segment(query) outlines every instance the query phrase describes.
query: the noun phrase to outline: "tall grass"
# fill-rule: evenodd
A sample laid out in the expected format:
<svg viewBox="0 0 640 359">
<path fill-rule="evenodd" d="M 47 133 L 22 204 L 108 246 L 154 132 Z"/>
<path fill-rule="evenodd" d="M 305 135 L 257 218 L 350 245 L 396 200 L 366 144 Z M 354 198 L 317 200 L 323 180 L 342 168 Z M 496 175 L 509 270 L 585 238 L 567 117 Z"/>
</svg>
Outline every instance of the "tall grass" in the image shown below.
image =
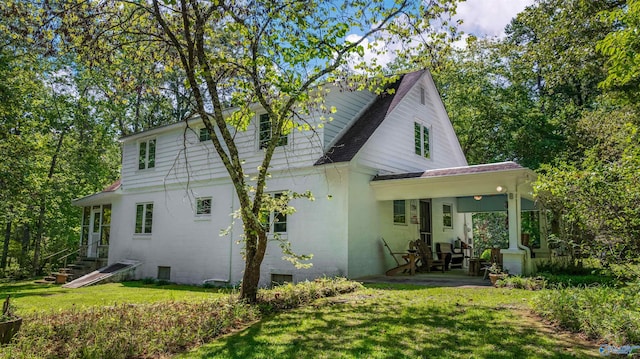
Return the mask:
<svg viewBox="0 0 640 359">
<path fill-rule="evenodd" d="M 635 344 L 640 343 L 640 281 L 623 288 L 616 288 L 605 286 L 594 286 L 583 288 L 561 288 L 551 291 L 545 291 L 534 300 L 534 308 L 541 315 L 574 332 L 583 332 L 591 338 L 600 340 L 614 345 Z"/>
</svg>

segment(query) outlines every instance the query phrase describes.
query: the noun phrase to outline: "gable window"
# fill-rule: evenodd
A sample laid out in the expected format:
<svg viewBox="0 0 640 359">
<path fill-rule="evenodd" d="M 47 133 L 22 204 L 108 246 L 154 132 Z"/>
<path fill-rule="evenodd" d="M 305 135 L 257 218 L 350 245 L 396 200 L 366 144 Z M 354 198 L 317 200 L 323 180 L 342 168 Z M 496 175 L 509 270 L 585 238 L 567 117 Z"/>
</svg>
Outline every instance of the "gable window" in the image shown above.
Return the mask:
<svg viewBox="0 0 640 359">
<path fill-rule="evenodd" d="M 268 114 L 261 114 L 259 118 L 259 148 L 261 149 L 267 147 L 268 143 L 272 137 L 272 133 L 271 122 Z M 287 145 L 288 141 L 288 137 L 286 134 L 282 134 L 278 143 L 277 146 L 282 146 Z"/>
<path fill-rule="evenodd" d="M 452 228 L 452 205 L 450 204 L 443 204 L 443 227 L 446 228 Z"/>
<path fill-rule="evenodd" d="M 287 233 L 287 215 L 278 211 L 261 211 L 261 221 L 266 230 L 270 233 Z M 276 193 L 272 195 L 276 198 L 279 198 L 283 193 Z"/>
<path fill-rule="evenodd" d="M 199 141 L 201 142 L 210 141 L 211 139 L 211 137 L 209 131 L 208 132 L 207 128 L 200 128 L 199 133 Z"/>
<path fill-rule="evenodd" d="M 394 200 L 393 203 L 393 220 L 394 224 L 406 224 L 406 205 L 405 200 Z"/>
<path fill-rule="evenodd" d="M 150 139 L 150 140 L 139 142 L 139 164 L 138 168 L 141 170 L 155 167 L 156 139 Z"/>
<path fill-rule="evenodd" d="M 420 103 L 421 105 L 425 105 L 426 103 L 426 94 L 425 89 L 424 87 L 420 87 Z"/>
<path fill-rule="evenodd" d="M 428 128 L 416 122 L 414 124 L 414 132 L 415 154 L 416 154 L 426 158 L 430 158 L 430 132 Z"/>
<path fill-rule="evenodd" d="M 140 203 L 136 205 L 136 213 L 135 234 L 152 234 L 153 207 L 153 203 Z"/>
<path fill-rule="evenodd" d="M 211 215 L 212 199 L 211 197 L 201 197 L 203 198 L 198 198 L 196 202 L 196 215 L 201 216 L 207 216 Z"/>
</svg>

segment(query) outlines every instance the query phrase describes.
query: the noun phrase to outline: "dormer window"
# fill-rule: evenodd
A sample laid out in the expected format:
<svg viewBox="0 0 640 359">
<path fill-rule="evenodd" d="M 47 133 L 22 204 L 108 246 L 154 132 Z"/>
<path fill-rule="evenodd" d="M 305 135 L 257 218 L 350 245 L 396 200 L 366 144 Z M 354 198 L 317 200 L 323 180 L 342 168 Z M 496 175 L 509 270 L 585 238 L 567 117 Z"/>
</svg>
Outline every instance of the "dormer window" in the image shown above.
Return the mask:
<svg viewBox="0 0 640 359">
<path fill-rule="evenodd" d="M 155 166 L 156 139 L 150 139 L 148 140 L 139 142 L 139 164 L 138 169 L 142 170 L 145 169 L 154 168 Z"/>
<path fill-rule="evenodd" d="M 430 132 L 428 128 L 416 122 L 414 124 L 414 134 L 415 150 L 415 154 L 419 155 L 425 158 L 430 158 Z"/>
<path fill-rule="evenodd" d="M 261 149 L 267 147 L 268 143 L 272 137 L 272 127 L 270 119 L 268 114 L 261 114 L 259 118 L 259 148 Z M 287 145 L 288 141 L 288 137 L 286 134 L 282 134 L 278 143 L 277 146 L 282 146 Z"/>
</svg>

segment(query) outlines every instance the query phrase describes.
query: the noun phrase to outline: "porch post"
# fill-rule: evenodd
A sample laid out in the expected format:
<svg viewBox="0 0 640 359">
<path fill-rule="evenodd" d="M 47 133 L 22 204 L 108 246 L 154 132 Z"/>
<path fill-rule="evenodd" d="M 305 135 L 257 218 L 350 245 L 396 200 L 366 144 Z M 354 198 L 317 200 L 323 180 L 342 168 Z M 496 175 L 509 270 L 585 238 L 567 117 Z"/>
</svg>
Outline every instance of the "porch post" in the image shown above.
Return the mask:
<svg viewBox="0 0 640 359">
<path fill-rule="evenodd" d="M 518 191 L 514 193 L 511 192 L 507 194 L 508 200 L 508 213 L 509 235 L 509 250 L 518 250 L 518 242 L 521 231 L 521 199 L 520 195 Z"/>
<path fill-rule="evenodd" d="M 508 205 L 509 242 L 509 248 L 502 251 L 503 259 L 503 267 L 509 270 L 509 273 L 514 274 L 527 274 L 528 270 L 526 268 L 526 252 L 520 248 L 518 244 L 520 240 L 521 226 L 521 197 L 517 187 L 514 192 L 507 193 Z"/>
</svg>

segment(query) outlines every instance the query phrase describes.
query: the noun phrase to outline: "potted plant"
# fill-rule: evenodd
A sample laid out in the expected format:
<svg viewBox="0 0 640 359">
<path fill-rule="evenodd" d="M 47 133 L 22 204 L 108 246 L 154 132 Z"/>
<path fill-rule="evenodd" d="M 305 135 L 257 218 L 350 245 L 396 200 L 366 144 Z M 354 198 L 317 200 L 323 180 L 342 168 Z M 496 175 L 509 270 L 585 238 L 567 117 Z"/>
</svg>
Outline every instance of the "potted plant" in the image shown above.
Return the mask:
<svg viewBox="0 0 640 359">
<path fill-rule="evenodd" d="M 504 269 L 498 264 L 494 262 L 488 269 L 489 273 L 489 278 L 493 286 L 496 286 L 496 282 L 500 279 L 505 279 L 508 275 L 508 271 Z"/>
<path fill-rule="evenodd" d="M 8 295 L 5 301 L 4 301 L 2 313 L 0 317 L 0 345 L 4 344 L 8 344 L 14 336 L 19 330 L 21 326 L 22 322 L 22 318 L 15 315 L 12 311 L 10 302 L 10 298 Z"/>
</svg>

